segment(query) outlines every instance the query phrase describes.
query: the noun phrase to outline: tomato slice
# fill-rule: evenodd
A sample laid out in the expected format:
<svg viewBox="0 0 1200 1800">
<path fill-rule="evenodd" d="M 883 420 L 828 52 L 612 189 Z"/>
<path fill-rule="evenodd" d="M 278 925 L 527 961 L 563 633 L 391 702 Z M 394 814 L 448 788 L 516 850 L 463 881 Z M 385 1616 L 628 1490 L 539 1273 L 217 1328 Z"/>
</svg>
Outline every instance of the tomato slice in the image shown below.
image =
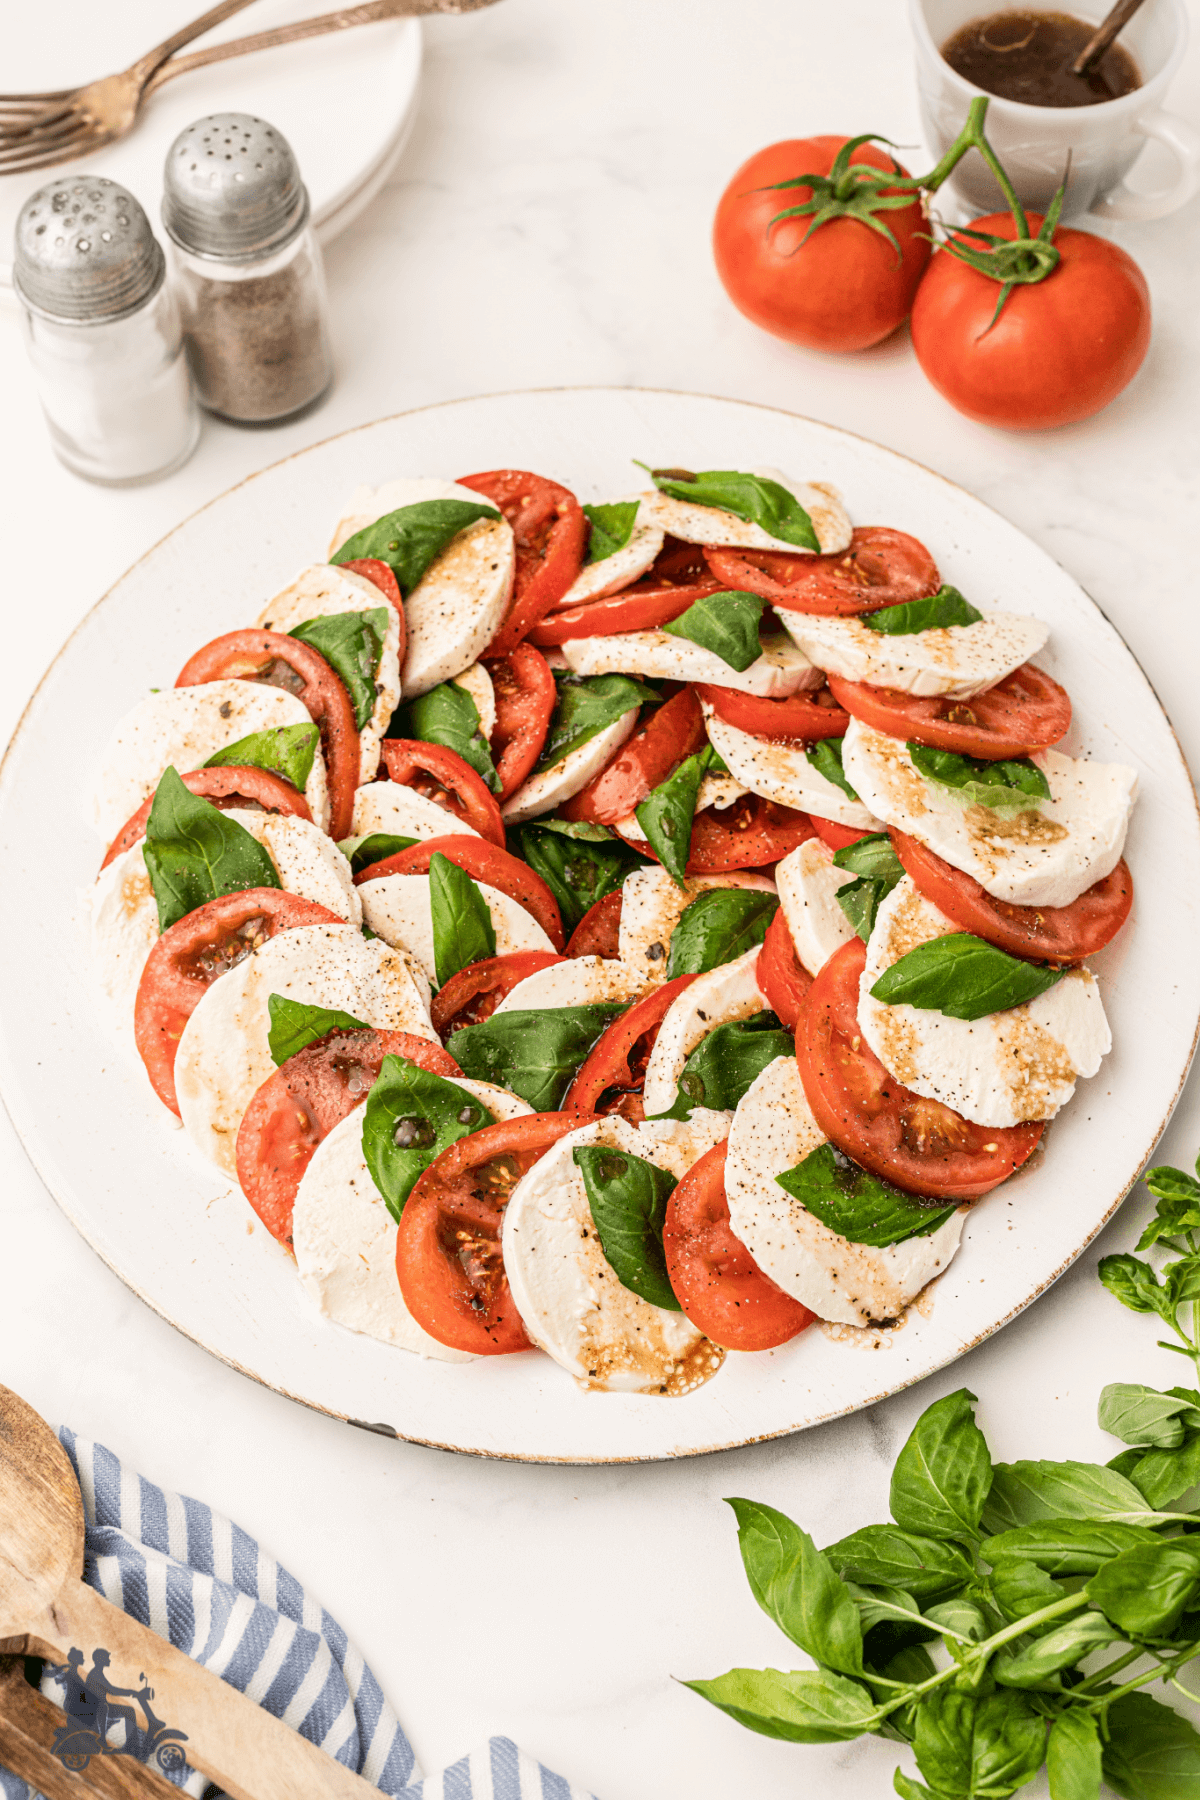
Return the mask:
<svg viewBox="0 0 1200 1800">
<path fill-rule="evenodd" d="M 208 799 L 221 810 L 240 808 L 293 816 L 312 823 L 312 815 L 305 798 L 289 781 L 273 772 L 256 767 L 230 765 L 185 773 L 181 778 L 189 792 Z M 101 870 L 144 837 L 154 797 L 152 793 L 142 804 L 115 836 L 101 865 Z"/>
<path fill-rule="evenodd" d="M 433 998 L 431 1005 L 431 1021 L 443 1040 L 461 1028 L 482 1022 L 489 1017 L 519 982 L 543 968 L 567 959 L 549 952 L 513 952 L 470 964 L 452 977 Z"/>
<path fill-rule="evenodd" d="M 471 826 L 484 838 L 501 849 L 505 847 L 505 834 L 498 804 L 481 777 L 458 755 L 446 747 L 418 740 L 385 737 L 381 745 L 382 762 L 390 780 L 405 785 L 444 808 L 452 817 Z"/>
<path fill-rule="evenodd" d="M 408 1033 L 367 1028 L 353 1031 L 336 1031 L 309 1045 L 276 1069 L 256 1091 L 239 1128 L 236 1148 L 237 1178 L 254 1212 L 277 1240 L 291 1249 L 293 1204 L 302 1178 L 319 1144 L 351 1111 L 364 1102 L 387 1054 L 398 1056 L 434 1074 L 453 1080 L 462 1073 L 442 1047 Z"/>
<path fill-rule="evenodd" d="M 623 898 L 619 891 L 605 896 L 591 906 L 581 919 L 566 946 L 568 957 L 597 956 L 610 960 L 619 960 L 619 931 Z"/>
<path fill-rule="evenodd" d="M 336 841 L 350 835 L 354 797 L 358 784 L 360 760 L 359 736 L 348 691 L 323 657 L 313 648 L 290 636 L 258 628 L 230 632 L 210 642 L 190 658 L 176 680 L 176 688 L 225 679 L 243 679 L 281 688 L 300 699 L 319 728 L 328 779 L 331 810 L 330 834 Z"/>
<path fill-rule="evenodd" d="M 396 610 L 399 624 L 398 658 L 402 669 L 404 664 L 407 645 L 407 625 L 402 596 L 396 576 L 388 564 L 377 558 L 352 559 L 339 565 L 343 570 L 358 574 L 375 585 Z"/>
<path fill-rule="evenodd" d="M 800 962 L 781 906 L 768 925 L 755 968 L 756 981 L 767 1002 L 788 1032 L 796 1033 L 805 998 L 814 979 Z"/>
<path fill-rule="evenodd" d="M 727 687 L 697 683 L 697 694 L 713 707 L 718 717 L 741 730 L 776 741 L 807 742 L 844 735 L 849 723 L 849 714 L 835 704 L 827 688 L 779 699 L 758 698 Z"/>
<path fill-rule="evenodd" d="M 527 471 L 505 469 L 461 477 L 458 484 L 478 492 L 497 506 L 515 533 L 515 580 L 508 612 L 485 655 L 496 658 L 508 655 L 567 591 L 579 573 L 586 544 L 587 520 L 575 495 L 563 485 Z"/>
<path fill-rule="evenodd" d="M 486 883 L 513 899 L 535 918 L 557 949 L 563 949 L 565 936 L 558 904 L 546 883 L 526 863 L 486 840 L 462 835 L 450 835 L 426 840 L 368 866 L 353 877 L 356 886 L 393 874 L 427 874 L 434 852 L 444 855 L 474 879 Z"/>
<path fill-rule="evenodd" d="M 193 1011 L 213 981 L 229 971 L 279 931 L 322 924 L 344 924 L 344 920 L 324 906 L 283 890 L 261 888 L 238 891 L 215 899 L 192 911 L 162 934 L 149 955 L 138 986 L 135 1005 L 135 1040 L 155 1093 L 179 1117 L 173 1074 L 180 1037 Z"/>
<path fill-rule="evenodd" d="M 541 751 L 558 698 L 554 677 L 544 657 L 530 643 L 521 643 L 505 656 L 489 660 L 486 665 L 493 684 L 497 720 L 489 742 L 501 787 L 499 802 L 506 801 L 531 772 Z"/>
<path fill-rule="evenodd" d="M 1065 906 L 1038 908 L 1007 903 L 992 897 L 973 877 L 953 867 L 911 836 L 893 830 L 889 833 L 897 855 L 917 888 L 957 925 L 1016 956 L 1060 965 L 1078 963 L 1105 947 L 1123 926 L 1131 910 L 1133 895 L 1132 876 L 1123 858 L 1110 874 Z"/>
<path fill-rule="evenodd" d="M 577 636 L 599 636 L 658 627 L 681 615 L 696 600 L 721 589 L 722 584 L 712 578 L 701 548 L 668 536 L 650 569 L 640 578 L 612 596 L 556 611 L 539 625 L 531 635 L 533 642 L 546 646 L 557 645 Z"/>
<path fill-rule="evenodd" d="M 815 978 L 805 1000 L 796 1036 L 798 1069 L 817 1125 L 830 1141 L 861 1166 L 902 1189 L 923 1196 L 975 1200 L 1004 1181 L 1029 1158 L 1043 1133 L 1044 1123 L 1032 1122 L 1002 1129 L 978 1126 L 940 1103 L 918 1096 L 892 1079 L 860 1033 L 857 1014 L 860 979 L 866 960 L 866 947 L 857 936 L 836 951 Z"/>
<path fill-rule="evenodd" d="M 828 676 L 829 687 L 842 707 L 873 729 L 932 747 L 985 759 L 1021 757 L 1059 742 L 1071 725 L 1071 702 L 1065 690 L 1044 672 L 1027 662 L 1004 680 L 968 700 L 917 696 Z"/>
<path fill-rule="evenodd" d="M 757 593 L 779 607 L 813 614 L 852 616 L 935 594 L 942 585 L 938 569 L 925 546 L 907 533 L 884 527 L 855 528 L 848 550 L 830 555 L 794 555 L 783 552 L 710 548 L 706 552 L 707 563 L 724 586 Z"/>
<path fill-rule="evenodd" d="M 807 814 L 753 794 L 745 794 L 724 809 L 708 808 L 694 814 L 686 874 L 705 875 L 762 867 L 774 863 L 814 835 L 814 827 Z M 660 860 L 647 841 L 625 837 L 616 832 L 623 842 L 656 862 Z"/>
<path fill-rule="evenodd" d="M 516 1183 L 558 1139 L 588 1121 L 576 1112 L 527 1115 L 487 1127 L 451 1145 L 421 1174 L 404 1207 L 398 1232 L 396 1266 L 400 1289 L 413 1317 L 436 1340 L 451 1347 L 481 1355 L 500 1355 L 533 1348 L 510 1294 L 500 1241 L 504 1210 Z"/>
<path fill-rule="evenodd" d="M 663 1240 L 670 1283 L 688 1319 L 710 1339 L 728 1350 L 753 1351 L 769 1349 L 789 1341 L 813 1321 L 815 1315 L 776 1286 L 760 1268 L 732 1230 L 724 1183 L 727 1141 L 715 1146 L 698 1160 L 676 1186 L 667 1203 Z"/>
<path fill-rule="evenodd" d="M 665 1014 L 675 998 L 698 977 L 687 973 L 663 984 L 642 998 L 607 1027 L 580 1068 L 564 1100 L 564 1110 L 585 1113 L 618 1113 L 632 1123 L 640 1123 L 645 1117 L 641 1099 L 646 1067 Z"/>
<path fill-rule="evenodd" d="M 654 712 L 647 724 L 627 740 L 599 774 L 559 809 L 559 816 L 572 821 L 609 825 L 632 812 L 684 759 L 698 751 L 707 741 L 702 712 L 693 686 L 683 688 Z"/>
<path fill-rule="evenodd" d="M 831 849 L 835 851 L 846 847 L 873 833 L 868 831 L 855 829 L 814 815 L 810 815 L 812 825 L 817 836 Z"/>
</svg>

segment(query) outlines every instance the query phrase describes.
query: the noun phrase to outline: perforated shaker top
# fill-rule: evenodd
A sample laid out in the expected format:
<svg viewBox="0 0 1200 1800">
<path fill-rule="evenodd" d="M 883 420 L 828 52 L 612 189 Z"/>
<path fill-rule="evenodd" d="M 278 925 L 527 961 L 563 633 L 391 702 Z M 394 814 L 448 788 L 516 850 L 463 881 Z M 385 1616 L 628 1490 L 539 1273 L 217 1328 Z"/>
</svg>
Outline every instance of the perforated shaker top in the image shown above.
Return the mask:
<svg viewBox="0 0 1200 1800">
<path fill-rule="evenodd" d="M 52 181 L 30 196 L 21 208 L 14 232 L 14 283 L 19 294 L 36 310 L 61 319 L 93 322 L 132 312 L 156 292 L 164 277 L 165 257 L 141 205 L 127 189 L 107 178 L 70 176 Z"/>
<path fill-rule="evenodd" d="M 170 146 L 164 168 L 163 222 L 171 237 L 186 250 L 217 259 L 244 261 L 278 250 L 303 227 L 308 217 L 309 201 L 293 151 L 281 131 L 251 114 L 232 112 L 211 114 L 187 127 Z"/>
</svg>

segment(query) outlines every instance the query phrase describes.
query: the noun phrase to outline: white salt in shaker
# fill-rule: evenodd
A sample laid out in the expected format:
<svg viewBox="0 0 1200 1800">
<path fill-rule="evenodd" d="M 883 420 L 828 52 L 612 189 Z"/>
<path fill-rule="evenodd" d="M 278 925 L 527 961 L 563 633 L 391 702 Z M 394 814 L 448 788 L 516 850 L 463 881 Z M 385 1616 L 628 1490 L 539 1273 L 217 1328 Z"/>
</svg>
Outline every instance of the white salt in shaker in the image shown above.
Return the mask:
<svg viewBox="0 0 1200 1800">
<path fill-rule="evenodd" d="M 104 177 L 69 177 L 47 184 L 27 200 L 17 218 L 13 283 L 21 302 L 27 347 L 56 455 L 72 471 L 104 485 L 130 485 L 166 475 L 184 463 L 198 442 L 199 417 L 190 388 L 177 306 L 165 278 L 165 257 L 140 204 L 125 188 Z"/>
</svg>

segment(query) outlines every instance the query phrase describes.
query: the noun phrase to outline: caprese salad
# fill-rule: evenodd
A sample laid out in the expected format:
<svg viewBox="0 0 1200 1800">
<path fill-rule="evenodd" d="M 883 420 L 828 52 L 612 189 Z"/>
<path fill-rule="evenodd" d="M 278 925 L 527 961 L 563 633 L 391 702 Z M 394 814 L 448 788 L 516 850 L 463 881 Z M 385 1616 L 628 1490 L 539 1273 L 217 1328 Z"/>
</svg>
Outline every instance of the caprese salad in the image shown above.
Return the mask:
<svg viewBox="0 0 1200 1800">
<path fill-rule="evenodd" d="M 932 550 L 896 526 L 853 526 L 835 489 L 770 470 L 651 469 L 627 496 L 585 506 L 561 483 L 520 469 L 388 483 L 349 498 L 327 548 L 243 628 L 212 639 L 117 724 L 93 790 L 94 824 L 108 847 L 90 901 L 95 962 L 106 1003 L 163 1106 L 244 1196 L 327 1319 L 405 1350 L 452 1361 L 542 1349 L 587 1388 L 678 1396 L 713 1377 L 727 1354 L 779 1347 L 817 1319 L 848 1328 L 893 1325 L 953 1258 L 972 1205 L 1026 1164 L 1050 1121 L 1111 1047 L 1099 985 L 1086 962 L 1123 928 L 1133 899 L 1123 848 L 1136 789 L 1133 770 L 1062 754 L 1072 701 L 1034 661 L 1049 635 L 1037 618 L 982 606 L 942 581 Z"/>
</svg>

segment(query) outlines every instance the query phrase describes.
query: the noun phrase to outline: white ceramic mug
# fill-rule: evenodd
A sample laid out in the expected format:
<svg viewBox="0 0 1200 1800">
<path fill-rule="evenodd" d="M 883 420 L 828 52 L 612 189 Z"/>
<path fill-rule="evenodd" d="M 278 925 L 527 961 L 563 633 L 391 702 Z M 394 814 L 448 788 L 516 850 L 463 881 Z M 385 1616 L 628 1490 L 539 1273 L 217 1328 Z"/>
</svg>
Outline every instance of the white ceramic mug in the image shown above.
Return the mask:
<svg viewBox="0 0 1200 1800">
<path fill-rule="evenodd" d="M 1190 198 L 1200 185 L 1200 135 L 1185 120 L 1162 109 L 1161 101 L 1181 62 L 1189 29 L 1184 0 L 1147 0 L 1120 36 L 1138 65 L 1144 84 L 1122 97 L 1079 108 L 1040 107 L 991 96 L 984 129 L 1023 204 L 1043 211 L 1070 168 L 1063 215 L 1088 212 L 1114 220 L 1146 220 L 1169 214 Z M 959 135 L 971 102 L 983 91 L 951 69 L 938 48 L 964 24 L 1002 8 L 1002 0 L 908 0 L 915 41 L 921 116 L 927 140 L 939 157 Z M 977 151 L 965 156 L 946 185 L 973 214 L 1007 209 L 1002 194 Z M 1153 192 L 1135 193 L 1123 180 L 1151 137 L 1165 145 L 1179 166 L 1174 182 Z M 1071 7 L 1072 14 L 1098 24 L 1107 7 L 1088 4 Z"/>
</svg>

